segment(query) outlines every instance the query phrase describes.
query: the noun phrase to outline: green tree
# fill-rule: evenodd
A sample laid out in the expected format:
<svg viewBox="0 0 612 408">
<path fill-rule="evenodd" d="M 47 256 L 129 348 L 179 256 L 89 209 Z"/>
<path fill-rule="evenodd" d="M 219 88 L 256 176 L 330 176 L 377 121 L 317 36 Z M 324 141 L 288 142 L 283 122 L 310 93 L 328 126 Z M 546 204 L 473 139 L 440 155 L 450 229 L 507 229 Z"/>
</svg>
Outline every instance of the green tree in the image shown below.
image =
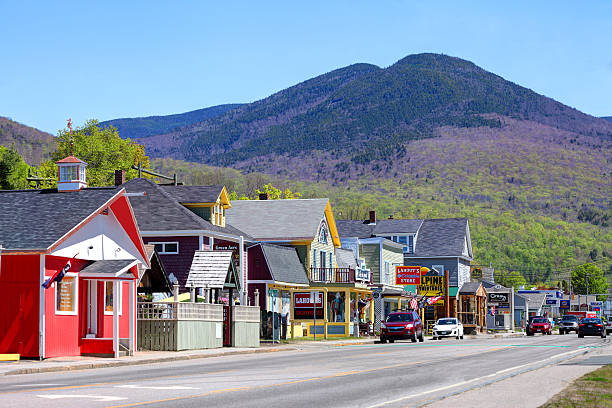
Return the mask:
<svg viewBox="0 0 612 408">
<path fill-rule="evenodd" d="M 496 277 L 496 282 L 506 287 L 513 287 L 518 288 L 518 287 L 526 285 L 526 280 L 519 272 L 515 271 L 508 272 L 503 272 Z"/>
<path fill-rule="evenodd" d="M 53 160 L 57 161 L 70 155 L 71 153 L 88 164 L 87 171 L 87 180 L 88 186 L 106 186 L 114 184 L 114 170 L 126 170 L 126 179 L 137 178 L 137 171 L 130 168 L 139 163 L 145 168 L 150 168 L 149 158 L 145 155 L 144 146 L 132 142 L 128 139 L 121 139 L 117 131 L 113 126 L 100 128 L 97 120 L 92 119 L 87 121 L 84 126 L 72 131 L 70 119 L 66 129 L 60 131 L 57 138 L 58 149 L 52 154 Z"/>
<path fill-rule="evenodd" d="M 587 294 L 587 274 L 588 276 L 588 293 L 591 294 L 600 293 L 598 294 L 608 293 L 608 285 L 601 269 L 596 265 L 592 263 L 588 263 L 576 267 L 571 273 L 571 280 L 573 288 L 573 292 L 577 294 Z M 597 300 L 605 300 L 606 296 L 600 296 Z"/>
<path fill-rule="evenodd" d="M 259 199 L 259 194 L 266 193 L 268 194 L 268 199 L 274 200 L 279 199 L 296 199 L 301 197 L 301 194 L 297 192 L 293 192 L 288 188 L 283 191 L 275 187 L 271 184 L 264 184 L 263 189 L 256 189 L 255 192 L 257 195 L 256 199 Z"/>
<path fill-rule="evenodd" d="M 29 166 L 27 164 L 17 151 L 11 148 L 7 148 L 0 145 L 0 189 L 10 190 L 17 189 L 23 189 L 28 188 L 28 184 L 26 180 Z"/>
</svg>

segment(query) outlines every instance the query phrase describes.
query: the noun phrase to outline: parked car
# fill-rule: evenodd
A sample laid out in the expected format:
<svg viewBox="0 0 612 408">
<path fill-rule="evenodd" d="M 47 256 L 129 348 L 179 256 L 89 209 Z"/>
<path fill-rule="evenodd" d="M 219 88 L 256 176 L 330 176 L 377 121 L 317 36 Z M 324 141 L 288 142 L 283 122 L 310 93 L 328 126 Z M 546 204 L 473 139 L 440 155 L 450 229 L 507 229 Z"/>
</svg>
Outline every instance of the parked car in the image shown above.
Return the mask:
<svg viewBox="0 0 612 408">
<path fill-rule="evenodd" d="M 439 318 L 433 327 L 432 336 L 433 334 L 433 340 L 440 340 L 444 337 L 456 337 L 456 339 L 463 339 L 464 332 L 462 323 L 458 319 L 454 318 Z"/>
<path fill-rule="evenodd" d="M 606 330 L 604 326 L 603 321 L 599 318 L 583 318 L 578 327 L 578 337 L 582 338 L 586 335 L 597 335 L 602 338 L 606 338 Z"/>
<path fill-rule="evenodd" d="M 543 334 L 552 335 L 552 330 L 550 322 L 547 318 L 543 317 L 533 317 L 530 321 L 526 329 L 527 336 L 532 336 L 536 333 L 539 332 Z"/>
<path fill-rule="evenodd" d="M 611 334 L 612 332 L 612 320 L 608 319 L 604 322 L 604 323 L 606 330 L 606 334 Z"/>
<path fill-rule="evenodd" d="M 573 315 L 566 315 L 562 317 L 559 323 L 559 334 L 563 335 L 571 331 L 578 332 L 578 327 L 579 321 L 577 316 Z"/>
<path fill-rule="evenodd" d="M 413 311 L 397 311 L 389 314 L 386 319 L 385 322 L 381 323 L 381 330 L 380 339 L 382 343 L 386 343 L 388 341 L 392 344 L 395 340 L 404 339 L 409 339 L 413 342 L 419 341 L 424 342 L 424 331 L 423 324 L 418 314 Z"/>
</svg>

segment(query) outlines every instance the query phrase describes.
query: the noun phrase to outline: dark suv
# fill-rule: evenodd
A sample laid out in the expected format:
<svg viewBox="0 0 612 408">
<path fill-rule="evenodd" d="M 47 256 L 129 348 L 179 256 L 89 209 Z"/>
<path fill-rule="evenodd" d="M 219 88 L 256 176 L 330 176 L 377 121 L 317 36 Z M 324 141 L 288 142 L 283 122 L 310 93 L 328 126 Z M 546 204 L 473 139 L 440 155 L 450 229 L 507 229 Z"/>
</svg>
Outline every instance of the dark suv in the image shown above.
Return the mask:
<svg viewBox="0 0 612 408">
<path fill-rule="evenodd" d="M 566 315 L 559 321 L 559 333 L 562 335 L 571 331 L 578 333 L 578 327 L 579 321 L 577 316 L 573 315 Z"/>
<path fill-rule="evenodd" d="M 418 314 L 413 311 L 396 311 L 389 314 L 386 319 L 385 322 L 381 323 L 381 330 L 380 339 L 382 343 L 386 343 L 387 339 L 392 344 L 395 340 L 404 339 L 409 339 L 413 342 L 419 341 L 424 342 L 424 331 L 422 322 Z"/>
</svg>

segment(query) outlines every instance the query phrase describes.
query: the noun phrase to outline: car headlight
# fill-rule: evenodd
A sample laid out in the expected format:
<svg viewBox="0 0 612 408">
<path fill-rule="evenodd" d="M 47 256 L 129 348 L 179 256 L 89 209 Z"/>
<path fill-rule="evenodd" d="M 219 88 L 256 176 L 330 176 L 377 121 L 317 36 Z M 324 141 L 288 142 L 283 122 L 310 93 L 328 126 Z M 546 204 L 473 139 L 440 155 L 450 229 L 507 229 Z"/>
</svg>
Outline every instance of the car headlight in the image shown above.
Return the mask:
<svg viewBox="0 0 612 408">
<path fill-rule="evenodd" d="M 381 323 L 381 328 L 387 329 L 386 328 L 386 324 L 385 323 Z"/>
<path fill-rule="evenodd" d="M 404 326 L 407 328 L 412 328 L 413 326 L 413 324 L 411 323 L 409 323 Z"/>
</svg>

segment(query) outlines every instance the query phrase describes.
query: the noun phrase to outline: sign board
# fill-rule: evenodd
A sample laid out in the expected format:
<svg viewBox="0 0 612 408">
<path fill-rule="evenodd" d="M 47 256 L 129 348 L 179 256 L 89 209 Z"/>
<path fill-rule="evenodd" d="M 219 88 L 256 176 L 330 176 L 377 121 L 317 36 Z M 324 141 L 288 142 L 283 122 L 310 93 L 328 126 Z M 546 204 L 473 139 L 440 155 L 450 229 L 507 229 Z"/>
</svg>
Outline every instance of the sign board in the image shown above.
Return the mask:
<svg viewBox="0 0 612 408">
<path fill-rule="evenodd" d="M 357 268 L 355 271 L 355 278 L 358 280 L 369 281 L 370 279 L 370 271 L 366 269 L 361 268 Z"/>
<path fill-rule="evenodd" d="M 590 303 L 592 305 L 590 306 L 597 307 L 601 307 L 603 306 L 603 302 L 599 301 L 594 301 Z"/>
<path fill-rule="evenodd" d="M 547 298 L 546 301 L 546 305 L 551 305 L 556 306 L 557 304 L 557 299 L 551 298 Z"/>
<path fill-rule="evenodd" d="M 316 309 L 316 319 L 323 319 L 323 292 L 294 292 L 293 302 L 294 314 L 294 320 L 309 320 L 314 319 Z"/>
<path fill-rule="evenodd" d="M 274 296 L 278 296 L 279 290 L 277 289 L 269 289 L 269 292 L 268 290 L 269 295 Z"/>
<path fill-rule="evenodd" d="M 488 302 L 491 303 L 498 303 L 496 302 L 504 303 L 508 303 L 509 301 L 509 294 L 507 293 L 500 293 L 490 292 L 492 293 L 488 293 Z"/>
<path fill-rule="evenodd" d="M 444 293 L 444 276 L 421 276 L 421 282 L 419 286 L 419 294 L 423 296 L 442 296 Z"/>
<path fill-rule="evenodd" d="M 237 269 L 240 270 L 240 259 L 239 244 L 237 243 L 228 242 L 224 243 L 220 243 L 214 242 L 213 245 L 213 251 L 232 251 L 232 258 Z"/>
<path fill-rule="evenodd" d="M 396 285 L 418 285 L 421 283 L 421 279 L 420 266 L 396 266 Z"/>
<path fill-rule="evenodd" d="M 562 309 L 570 309 L 570 300 L 568 299 L 561 299 L 560 302 L 559 308 Z"/>
</svg>

